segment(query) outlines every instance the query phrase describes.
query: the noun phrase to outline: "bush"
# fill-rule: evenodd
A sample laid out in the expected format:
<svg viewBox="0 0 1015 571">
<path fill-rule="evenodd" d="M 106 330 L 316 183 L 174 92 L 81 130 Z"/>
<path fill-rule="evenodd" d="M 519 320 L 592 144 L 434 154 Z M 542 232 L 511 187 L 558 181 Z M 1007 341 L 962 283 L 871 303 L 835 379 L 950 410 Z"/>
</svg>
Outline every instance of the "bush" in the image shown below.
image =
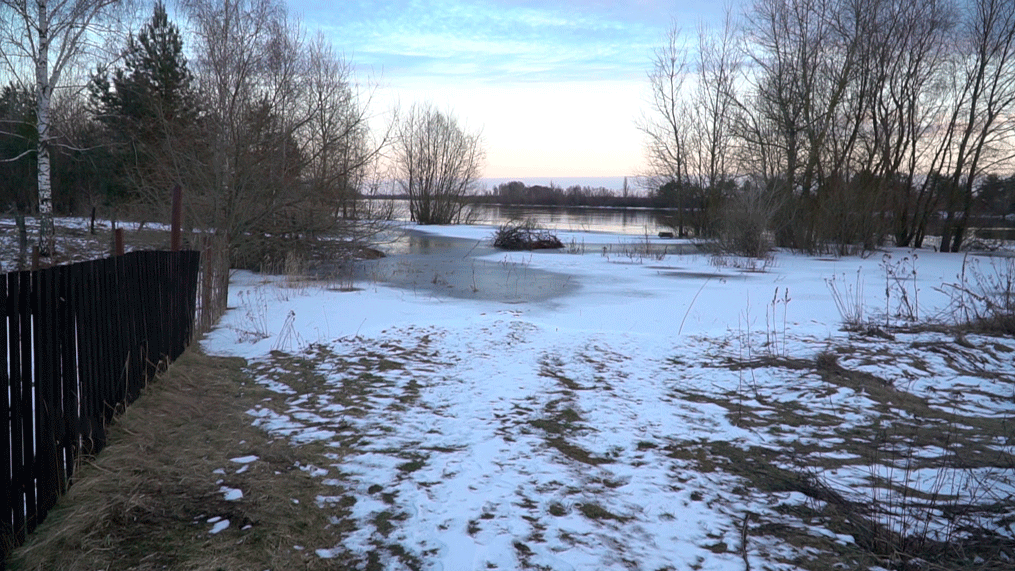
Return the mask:
<svg viewBox="0 0 1015 571">
<path fill-rule="evenodd" d="M 531 220 L 524 221 L 513 221 L 499 227 L 494 236 L 493 245 L 498 248 L 508 250 L 521 250 L 554 249 L 563 248 L 563 244 L 556 236 L 545 230 L 537 228 Z"/>
<path fill-rule="evenodd" d="M 950 295 L 951 301 L 949 310 L 953 321 L 958 325 L 981 331 L 1005 334 L 1015 334 L 1015 258 L 1005 257 L 992 257 L 988 264 L 982 264 L 980 258 L 971 258 L 967 255 L 963 262 L 962 270 L 956 282 L 942 284 L 940 290 Z"/>
<path fill-rule="evenodd" d="M 719 253 L 760 259 L 766 258 L 772 246 L 767 230 L 773 215 L 774 210 L 759 190 L 751 188 L 740 192 L 727 202 L 724 209 L 718 213 L 720 217 L 716 245 Z"/>
</svg>

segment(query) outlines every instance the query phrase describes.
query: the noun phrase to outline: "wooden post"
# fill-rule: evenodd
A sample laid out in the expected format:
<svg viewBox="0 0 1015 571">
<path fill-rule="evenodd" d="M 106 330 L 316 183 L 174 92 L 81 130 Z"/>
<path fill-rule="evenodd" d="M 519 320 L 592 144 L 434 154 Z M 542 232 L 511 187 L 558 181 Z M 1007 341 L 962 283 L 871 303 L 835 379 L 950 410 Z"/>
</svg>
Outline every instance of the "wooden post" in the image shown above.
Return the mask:
<svg viewBox="0 0 1015 571">
<path fill-rule="evenodd" d="M 15 215 L 15 220 L 18 230 L 19 256 L 19 262 L 18 269 L 23 271 L 26 260 L 28 257 L 28 234 L 24 214 L 17 212 Z"/>
<path fill-rule="evenodd" d="M 182 212 L 182 189 L 178 183 L 173 189 L 172 198 L 171 243 L 171 251 L 177 252 L 181 250 L 181 234 Z"/>
<path fill-rule="evenodd" d="M 115 255 L 120 256 L 124 255 L 124 245 L 123 228 L 117 228 L 114 234 L 115 238 Z"/>
</svg>

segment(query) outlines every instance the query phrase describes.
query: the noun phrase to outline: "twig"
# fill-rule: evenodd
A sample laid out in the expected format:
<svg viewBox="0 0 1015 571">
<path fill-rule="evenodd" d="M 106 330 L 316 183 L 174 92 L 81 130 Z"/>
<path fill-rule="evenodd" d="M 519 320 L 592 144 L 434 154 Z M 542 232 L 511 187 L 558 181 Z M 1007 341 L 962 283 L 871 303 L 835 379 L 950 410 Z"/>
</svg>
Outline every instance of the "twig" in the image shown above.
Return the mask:
<svg viewBox="0 0 1015 571">
<path fill-rule="evenodd" d="M 462 259 L 464 259 L 468 257 L 482 242 L 482 240 L 477 240 L 476 242 L 468 252 L 464 255 Z"/>
<path fill-rule="evenodd" d="M 702 285 L 701 287 L 692 299 L 687 310 L 684 315 L 679 328 L 678 329 L 678 335 L 680 335 L 686 319 L 698 296 L 710 280 L 712 278 L 708 278 Z"/>
<path fill-rule="evenodd" d="M 750 571 L 751 567 L 749 562 L 747 546 L 749 526 L 751 515 L 749 512 L 745 513 L 741 529 L 741 541 L 740 552 L 745 565 L 745 571 Z"/>
</svg>

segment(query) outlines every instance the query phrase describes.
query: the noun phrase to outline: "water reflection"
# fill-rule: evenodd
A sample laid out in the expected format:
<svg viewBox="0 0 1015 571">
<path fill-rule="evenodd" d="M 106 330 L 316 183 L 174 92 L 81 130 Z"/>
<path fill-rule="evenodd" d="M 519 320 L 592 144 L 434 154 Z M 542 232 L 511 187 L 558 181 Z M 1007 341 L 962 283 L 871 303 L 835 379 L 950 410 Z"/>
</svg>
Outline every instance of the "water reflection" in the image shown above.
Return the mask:
<svg viewBox="0 0 1015 571">
<path fill-rule="evenodd" d="M 506 206 L 490 204 L 470 205 L 464 216 L 471 223 L 498 226 L 514 220 L 532 220 L 539 226 L 550 230 L 569 231 L 605 232 L 637 236 L 649 235 L 656 236 L 658 232 L 671 230 L 667 222 L 673 219 L 675 213 L 669 210 L 638 208 L 550 207 L 552 206 Z M 393 206 L 393 216 L 398 220 L 409 221 L 408 202 L 403 200 L 385 201 L 387 206 Z"/>
<path fill-rule="evenodd" d="M 391 243 L 388 249 L 388 254 L 401 255 L 429 255 L 435 253 L 443 253 L 456 247 L 457 243 L 455 239 L 432 235 L 414 231 L 408 231 L 402 237 L 397 239 Z"/>
<path fill-rule="evenodd" d="M 512 220 L 534 220 L 539 227 L 560 231 L 581 231 L 606 232 L 630 235 L 647 235 L 655 236 L 660 231 L 670 229 L 664 222 L 671 212 L 650 209 L 618 208 L 552 207 L 522 206 L 477 205 L 472 207 L 472 213 L 476 222 L 482 224 L 500 225 Z"/>
</svg>

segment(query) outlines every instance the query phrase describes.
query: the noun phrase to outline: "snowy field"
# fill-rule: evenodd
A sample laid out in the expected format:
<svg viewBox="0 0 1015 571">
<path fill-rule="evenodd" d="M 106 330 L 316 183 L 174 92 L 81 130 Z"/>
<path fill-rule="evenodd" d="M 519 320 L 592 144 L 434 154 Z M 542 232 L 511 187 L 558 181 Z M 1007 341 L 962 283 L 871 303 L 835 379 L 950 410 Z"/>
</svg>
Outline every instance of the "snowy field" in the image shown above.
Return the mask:
<svg viewBox="0 0 1015 571">
<path fill-rule="evenodd" d="M 326 462 L 301 468 L 320 478 L 319 508 L 334 511 L 333 524 L 351 529 L 336 545 L 305 546 L 321 557 L 378 568 L 611 570 L 819 568 L 829 562 L 850 561 L 851 568 L 879 568 L 855 523 L 833 517 L 836 505 L 871 506 L 870 523 L 887 534 L 918 535 L 937 541 L 957 541 L 972 522 L 1007 542 L 1013 541 L 1012 415 L 1015 410 L 1015 341 L 1011 338 L 883 328 L 946 319 L 955 314 L 954 298 L 943 284 L 960 282 L 962 255 L 893 250 L 866 258 L 822 259 L 778 253 L 767 267 L 746 271 L 734 259 L 718 265 L 709 256 L 638 253 L 645 240 L 625 244 L 627 238 L 566 234 L 563 242 L 589 244 L 582 252 L 486 253 L 481 260 L 513 268 L 512 279 L 524 280 L 527 272 L 547 271 L 568 276 L 560 294 L 507 303 L 470 299 L 470 291 L 440 292 L 387 286 L 382 279 L 356 283 L 350 292 L 325 284 L 236 272 L 230 286 L 230 310 L 202 345 L 211 354 L 245 356 L 260 381 L 277 393 L 282 404 L 250 409 L 251 422 L 297 446 L 319 447 Z M 477 241 L 491 238 L 492 227 L 420 227 L 421 231 Z M 844 332 L 833 289 L 845 309 L 874 325 L 867 336 Z M 945 502 L 993 507 L 957 523 L 942 516 Z M 971 255 L 964 263 L 988 274 L 1009 261 Z M 963 469 L 943 460 L 962 456 Z M 612 242 L 607 252 L 591 243 Z"/>
</svg>

